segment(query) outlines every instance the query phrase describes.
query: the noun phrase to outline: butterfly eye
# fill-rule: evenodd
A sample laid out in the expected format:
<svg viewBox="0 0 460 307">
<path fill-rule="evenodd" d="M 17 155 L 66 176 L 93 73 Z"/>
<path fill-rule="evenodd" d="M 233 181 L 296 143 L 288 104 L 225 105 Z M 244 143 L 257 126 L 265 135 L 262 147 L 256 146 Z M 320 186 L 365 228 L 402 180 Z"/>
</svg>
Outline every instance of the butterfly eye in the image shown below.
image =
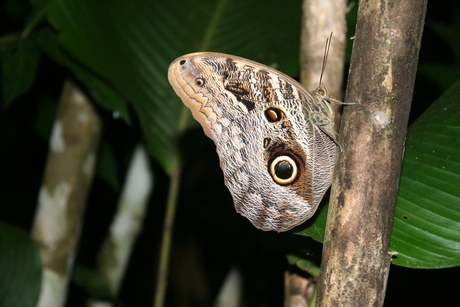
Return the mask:
<svg viewBox="0 0 460 307">
<path fill-rule="evenodd" d="M 284 185 L 290 184 L 297 178 L 298 170 L 297 164 L 295 162 L 291 157 L 287 156 L 279 156 L 272 161 L 269 166 L 270 173 L 275 182 L 279 184 Z"/>
<path fill-rule="evenodd" d="M 316 91 L 318 95 L 325 97 L 323 96 L 328 96 L 328 92 L 324 85 L 320 85 Z"/>
<path fill-rule="evenodd" d="M 280 109 L 276 108 L 267 108 L 269 109 L 265 110 L 265 116 L 268 121 L 274 123 L 272 122 L 277 122 L 281 120 L 282 118 L 283 113 Z"/>
<path fill-rule="evenodd" d="M 200 78 L 196 78 L 198 79 L 195 79 L 195 84 L 200 87 L 204 86 L 205 82 L 204 79 Z"/>
</svg>

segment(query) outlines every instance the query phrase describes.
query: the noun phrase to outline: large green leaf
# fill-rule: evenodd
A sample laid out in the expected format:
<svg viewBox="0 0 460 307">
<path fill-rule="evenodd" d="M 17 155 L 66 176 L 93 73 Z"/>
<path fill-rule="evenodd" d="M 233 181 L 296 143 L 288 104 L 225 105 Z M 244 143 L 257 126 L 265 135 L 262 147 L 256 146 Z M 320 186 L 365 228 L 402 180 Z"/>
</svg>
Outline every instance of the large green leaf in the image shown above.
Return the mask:
<svg viewBox="0 0 460 307">
<path fill-rule="evenodd" d="M 131 122 L 126 102 L 103 80 L 78 63 L 75 59 L 69 56 L 63 49 L 58 46 L 57 39 L 50 29 L 43 29 L 34 33 L 36 41 L 44 52 L 57 63 L 71 70 L 74 74 L 86 87 L 89 92 L 94 94 L 93 97 L 101 106 L 111 111 L 116 111 L 127 123 Z"/>
<path fill-rule="evenodd" d="M 41 283 L 41 263 L 38 250 L 31 238 L 25 231 L 19 229 L 0 222 L 0 306 L 15 306 L 20 307 L 35 306 L 39 294 Z"/>
<path fill-rule="evenodd" d="M 403 164 L 390 249 L 399 253 L 392 263 L 405 266 L 419 268 L 436 268 L 456 266 L 460 265 L 460 115 L 460 79 L 424 112 L 409 128 Z"/>
<path fill-rule="evenodd" d="M 141 123 L 150 151 L 159 162 L 169 171 L 173 170 L 178 160 L 176 143 L 178 136 L 191 122 L 189 113 L 172 91 L 166 77 L 169 64 L 177 57 L 185 53 L 200 51 L 215 51 L 235 54 L 270 64 L 274 64 L 288 73 L 294 73 L 298 57 L 301 7 L 301 0 L 287 2 L 281 5 L 275 0 L 265 1 L 261 0 L 253 1 L 236 0 L 162 1 L 141 0 L 131 1 L 73 1 L 51 0 L 49 4 L 49 20 L 59 32 L 58 40 L 65 49 L 69 53 L 115 88 L 122 98 L 132 105 Z"/>
</svg>

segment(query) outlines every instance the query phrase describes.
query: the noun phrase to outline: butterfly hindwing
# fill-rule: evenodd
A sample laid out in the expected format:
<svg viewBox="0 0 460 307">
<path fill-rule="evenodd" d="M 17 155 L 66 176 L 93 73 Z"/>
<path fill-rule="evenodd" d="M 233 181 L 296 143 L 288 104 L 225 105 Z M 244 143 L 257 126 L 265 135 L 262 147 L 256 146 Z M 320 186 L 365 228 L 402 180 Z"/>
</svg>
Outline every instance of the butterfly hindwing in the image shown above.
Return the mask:
<svg viewBox="0 0 460 307">
<path fill-rule="evenodd" d="M 215 143 L 226 185 L 232 194 L 236 210 L 251 221 L 255 227 L 264 230 L 286 231 L 302 223 L 313 215 L 330 184 L 336 147 L 332 125 L 333 121 L 333 114 L 326 102 L 305 90 L 293 79 L 267 66 L 235 56 L 215 53 L 194 53 L 176 59 L 170 66 L 168 77 L 173 88 L 202 126 L 205 132 Z"/>
</svg>

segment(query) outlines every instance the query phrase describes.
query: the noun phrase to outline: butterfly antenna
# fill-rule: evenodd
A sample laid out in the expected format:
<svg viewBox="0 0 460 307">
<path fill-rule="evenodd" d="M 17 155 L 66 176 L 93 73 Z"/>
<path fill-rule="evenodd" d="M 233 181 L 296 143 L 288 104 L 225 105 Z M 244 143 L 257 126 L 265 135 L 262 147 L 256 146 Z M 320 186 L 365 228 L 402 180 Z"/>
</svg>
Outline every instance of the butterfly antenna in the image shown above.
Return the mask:
<svg viewBox="0 0 460 307">
<path fill-rule="evenodd" d="M 330 48 L 333 32 L 331 32 L 330 37 L 326 39 L 325 49 L 324 54 L 322 67 L 320 77 L 319 83 L 319 87 L 321 87 L 323 74 L 324 72 L 327 61 L 328 55 Z"/>
</svg>

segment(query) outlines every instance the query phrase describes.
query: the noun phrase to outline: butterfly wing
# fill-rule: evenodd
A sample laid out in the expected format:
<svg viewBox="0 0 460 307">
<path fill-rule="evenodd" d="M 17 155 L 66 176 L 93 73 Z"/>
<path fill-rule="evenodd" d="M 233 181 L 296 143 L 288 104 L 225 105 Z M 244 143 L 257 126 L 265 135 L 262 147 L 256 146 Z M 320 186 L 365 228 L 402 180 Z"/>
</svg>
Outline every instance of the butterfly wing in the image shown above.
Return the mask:
<svg viewBox="0 0 460 307">
<path fill-rule="evenodd" d="M 195 119 L 200 122 L 206 135 L 215 142 L 226 184 L 232 195 L 237 212 L 248 218 L 255 227 L 264 230 L 286 231 L 302 223 L 313 215 L 330 184 L 336 147 L 333 137 L 332 128 L 333 112 L 300 86 L 295 80 L 267 66 L 235 56 L 216 53 L 194 53 L 176 59 L 169 68 L 168 78 L 173 88 L 186 106 L 190 108 Z"/>
</svg>

